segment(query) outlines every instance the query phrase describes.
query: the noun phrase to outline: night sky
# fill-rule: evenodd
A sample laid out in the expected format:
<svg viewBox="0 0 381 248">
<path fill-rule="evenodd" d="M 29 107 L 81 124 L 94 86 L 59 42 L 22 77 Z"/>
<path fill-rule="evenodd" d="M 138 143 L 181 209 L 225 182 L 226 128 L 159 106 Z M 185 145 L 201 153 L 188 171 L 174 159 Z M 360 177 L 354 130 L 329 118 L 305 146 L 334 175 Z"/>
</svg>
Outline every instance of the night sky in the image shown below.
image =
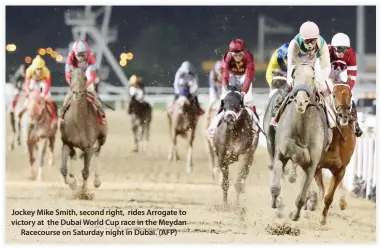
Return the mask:
<svg viewBox="0 0 381 248">
<path fill-rule="evenodd" d="M 150 79 L 161 76 L 170 85 L 170 80 L 181 62 L 185 60 L 190 60 L 199 68 L 202 60 L 220 59 L 232 38 L 243 38 L 248 48 L 254 52 L 254 58 L 257 44 L 257 37 L 258 15 L 263 14 L 275 20 L 295 28 L 296 33 L 292 35 L 270 35 L 266 41 L 268 47 L 273 49 L 285 42 L 290 40 L 297 34 L 299 27 L 304 21 L 309 20 L 316 22 L 320 28 L 322 36 L 329 42 L 335 32 L 343 32 L 350 35 L 352 46 L 356 49 L 356 7 L 334 6 L 322 6 L 292 7 L 288 6 L 278 7 L 251 6 L 247 7 L 223 6 L 181 6 L 177 7 L 147 6 L 143 7 L 129 6 L 113 6 L 110 26 L 118 25 L 118 41 L 109 46 L 117 59 L 119 60 L 119 54 L 125 51 L 132 51 L 135 55 L 135 60 L 139 60 L 139 64 L 150 66 L 151 61 L 168 60 L 174 66 L 162 66 L 161 70 L 162 74 L 142 75 Z M 80 9 L 79 6 L 70 7 L 16 6 L 6 6 L 6 43 L 13 43 L 17 45 L 17 51 L 13 53 L 7 53 L 7 74 L 15 70 L 24 60 L 25 56 L 35 56 L 39 47 L 65 48 L 72 40 L 71 30 L 64 22 L 64 12 L 71 9 Z M 143 35 L 147 36 L 152 29 L 160 25 L 169 26 L 168 32 L 176 33 L 177 40 L 166 40 L 165 31 L 161 38 L 161 53 L 171 55 L 166 58 L 155 58 L 144 52 L 135 53 L 134 48 L 138 47 Z M 376 53 L 376 7 L 366 7 L 366 53 Z M 52 59 L 46 58 L 47 63 L 53 74 L 53 85 L 65 85 L 62 75 L 64 68 L 64 64 L 58 64 Z M 134 73 L 132 66 L 123 69 L 128 77 Z M 114 76 L 110 75 L 111 81 L 115 80 Z M 200 84 L 206 85 L 207 81 Z M 206 74 L 199 69 L 201 73 Z M 176 54 L 172 53 L 176 50 Z"/>
</svg>

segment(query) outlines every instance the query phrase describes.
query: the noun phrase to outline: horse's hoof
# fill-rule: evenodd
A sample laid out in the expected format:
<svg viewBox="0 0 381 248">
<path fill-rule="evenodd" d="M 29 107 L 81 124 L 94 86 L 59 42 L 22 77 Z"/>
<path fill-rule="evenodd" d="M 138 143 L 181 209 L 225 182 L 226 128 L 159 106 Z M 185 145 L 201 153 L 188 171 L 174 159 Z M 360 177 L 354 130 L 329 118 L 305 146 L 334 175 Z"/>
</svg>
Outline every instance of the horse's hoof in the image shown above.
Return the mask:
<svg viewBox="0 0 381 248">
<path fill-rule="evenodd" d="M 94 181 L 94 186 L 95 188 L 99 188 L 101 185 L 101 180 L 97 177 Z"/>
<path fill-rule="evenodd" d="M 70 187 L 72 190 L 75 190 L 77 187 L 76 179 L 73 177 L 68 177 L 66 181 L 67 185 L 68 183 Z"/>
<path fill-rule="evenodd" d="M 243 182 L 239 182 L 235 184 L 235 187 L 237 194 L 244 193 L 245 193 L 245 189 L 244 184 Z"/>
<path fill-rule="evenodd" d="M 339 205 L 341 210 L 345 210 L 347 207 L 347 203 L 345 199 L 340 199 Z"/>
<path fill-rule="evenodd" d="M 296 221 L 298 221 L 299 217 L 299 212 L 298 214 L 297 210 L 293 210 L 295 211 L 290 212 L 289 218 L 290 216 L 291 220 Z"/>
<path fill-rule="evenodd" d="M 295 183 L 296 181 L 296 175 L 291 175 L 288 179 L 289 182 L 291 183 Z"/>
<path fill-rule="evenodd" d="M 323 218 L 320 222 L 321 225 L 326 225 L 326 220 L 323 216 Z"/>
<path fill-rule="evenodd" d="M 282 211 L 282 210 L 277 208 L 277 209 L 274 210 L 274 213 L 276 217 L 280 219 L 284 218 L 284 211 Z"/>
</svg>

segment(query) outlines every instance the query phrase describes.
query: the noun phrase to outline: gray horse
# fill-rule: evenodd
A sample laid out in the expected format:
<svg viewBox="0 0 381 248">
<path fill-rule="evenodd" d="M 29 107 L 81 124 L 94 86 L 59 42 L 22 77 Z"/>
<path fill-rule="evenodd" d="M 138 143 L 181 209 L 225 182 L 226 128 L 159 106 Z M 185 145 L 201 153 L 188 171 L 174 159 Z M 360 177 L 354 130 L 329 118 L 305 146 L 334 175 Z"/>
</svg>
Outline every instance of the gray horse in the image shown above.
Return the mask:
<svg viewBox="0 0 381 248">
<path fill-rule="evenodd" d="M 83 180 L 82 195 L 80 195 L 86 199 L 90 197 L 87 193 L 87 182 L 89 175 L 89 169 L 91 160 L 95 152 L 95 156 L 99 156 L 101 148 L 105 143 L 107 134 L 107 123 L 101 125 L 100 118 L 95 107 L 91 100 L 91 95 L 88 94 L 86 88 L 86 77 L 84 72 L 80 68 L 74 69 L 71 75 L 71 81 L 70 86 L 73 93 L 70 106 L 64 114 L 63 121 L 60 127 L 61 135 L 61 139 L 63 143 L 62 152 L 62 159 L 61 172 L 64 178 L 66 184 L 70 185 L 71 189 L 76 189 L 76 179 L 68 170 L 67 162 L 69 155 L 73 160 L 75 157 L 75 152 L 74 148 L 78 148 L 82 150 L 84 154 L 84 167 L 82 171 Z M 95 168 L 95 174 L 94 185 L 97 189 L 101 184 L 98 171 L 98 165 Z"/>
<path fill-rule="evenodd" d="M 133 150 L 135 153 L 140 151 L 145 152 L 146 150 L 146 145 L 149 139 L 150 124 L 152 119 L 152 108 L 150 104 L 146 102 L 140 102 L 135 99 L 135 97 L 131 97 L 130 108 L 129 114 L 131 115 L 131 121 L 132 129 L 134 137 L 134 144 L 135 146 Z"/>
<path fill-rule="evenodd" d="M 229 184 L 229 165 L 238 161 L 240 155 L 244 156 L 243 162 L 235 186 L 237 197 L 237 202 L 238 204 L 240 194 L 244 192 L 245 181 L 253 161 L 253 157 L 258 144 L 259 132 L 252 129 L 253 119 L 247 110 L 243 105 L 243 100 L 240 93 L 236 88 L 232 87 L 227 93 L 224 99 L 224 114 L 216 130 L 213 143 L 218 160 L 218 164 L 222 172 L 222 177 L 223 201 L 225 206 L 227 206 L 227 200 Z"/>
<path fill-rule="evenodd" d="M 281 180 L 284 168 L 289 160 L 299 165 L 303 170 L 305 175 L 302 181 L 301 190 L 295 202 L 296 209 L 290 213 L 290 218 L 295 221 L 299 219 L 301 209 L 306 202 L 308 191 L 315 174 L 316 169 L 323 152 L 329 146 L 328 133 L 328 124 L 323 108 L 318 102 L 315 84 L 314 68 L 309 63 L 301 63 L 294 68 L 293 75 L 294 83 L 295 87 L 291 93 L 292 104 L 287 104 L 279 120 L 275 137 L 275 144 L 273 157 L 270 155 L 273 166 L 272 174 L 273 176 L 270 189 L 272 197 L 272 208 L 277 208 L 280 212 L 283 207 L 282 198 L 280 197 L 281 189 Z M 315 193 L 309 200 L 309 209 L 314 211 L 317 203 L 317 196 Z"/>
</svg>

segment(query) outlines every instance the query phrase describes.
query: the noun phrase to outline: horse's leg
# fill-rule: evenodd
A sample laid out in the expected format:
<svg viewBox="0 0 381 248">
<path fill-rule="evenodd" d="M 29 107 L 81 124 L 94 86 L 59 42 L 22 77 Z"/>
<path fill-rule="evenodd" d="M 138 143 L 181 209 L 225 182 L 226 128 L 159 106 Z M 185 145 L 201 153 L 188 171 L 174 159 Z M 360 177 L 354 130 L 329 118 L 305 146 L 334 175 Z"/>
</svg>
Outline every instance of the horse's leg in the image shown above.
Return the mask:
<svg viewBox="0 0 381 248">
<path fill-rule="evenodd" d="M 89 198 L 89 195 L 87 193 L 88 187 L 88 181 L 90 164 L 94 151 L 93 147 L 89 147 L 91 148 L 87 148 L 84 153 L 84 167 L 82 171 L 83 182 L 82 189 L 83 196 L 87 199 Z"/>
<path fill-rule="evenodd" d="M 321 224 L 324 225 L 326 224 L 326 220 L 328 212 L 329 209 L 332 203 L 334 195 L 335 192 L 337 187 L 341 181 L 345 174 L 345 170 L 342 170 L 337 173 L 331 173 L 333 174 L 331 178 L 329 189 L 327 195 L 326 195 L 324 200 L 325 206 L 322 213 L 322 217 Z"/>
<path fill-rule="evenodd" d="M 145 126 L 144 122 L 140 124 L 139 127 L 139 150 L 142 151 L 143 151 L 143 145 L 144 133 L 145 129 L 144 131 L 144 124 Z"/>
<path fill-rule="evenodd" d="M 35 159 L 34 155 L 34 151 L 36 143 L 35 141 L 31 140 L 28 138 L 27 142 L 27 146 L 29 159 L 29 163 L 31 170 L 32 178 L 35 179 L 36 177 Z"/>
<path fill-rule="evenodd" d="M 149 121 L 146 120 L 143 125 L 143 132 L 144 136 L 142 140 L 142 151 L 145 152 L 147 151 L 147 146 L 149 139 L 149 131 L 150 125 Z"/>
<path fill-rule="evenodd" d="M 62 161 L 60 170 L 62 175 L 64 179 L 66 184 L 70 184 L 69 185 L 72 190 L 76 189 L 77 185 L 76 184 L 76 180 L 74 176 L 70 173 L 68 173 L 68 167 L 67 165 L 69 154 L 72 156 L 75 156 L 75 151 L 73 155 L 73 148 L 68 146 L 67 144 L 63 143 L 62 152 Z"/>
<path fill-rule="evenodd" d="M 191 131 L 191 134 L 189 139 L 188 148 L 187 156 L 186 167 L 186 171 L 187 173 L 191 173 L 193 169 L 193 159 L 192 155 L 193 151 L 193 144 L 195 136 L 195 132 L 196 130 L 195 126 L 194 126 Z"/>
<path fill-rule="evenodd" d="M 10 120 L 13 134 L 11 144 L 11 150 L 14 150 L 15 143 L 16 137 L 16 129 L 15 120 L 16 116 L 15 118 L 15 114 L 16 113 L 12 112 L 10 114 Z"/>
<path fill-rule="evenodd" d="M 40 148 L 38 162 L 38 168 L 37 177 L 37 181 L 41 181 L 42 177 L 42 172 L 44 160 L 48 143 L 48 141 L 49 140 L 45 139 L 41 142 L 43 142 L 42 146 Z"/>
<path fill-rule="evenodd" d="M 225 210 L 227 207 L 228 209 L 228 198 L 229 180 L 229 168 L 228 164 L 224 161 L 225 159 L 220 157 L 218 163 L 221 169 L 223 177 L 222 178 L 222 184 L 221 184 L 223 192 L 223 202 Z"/>
<path fill-rule="evenodd" d="M 56 137 L 55 134 L 49 137 L 49 158 L 48 163 L 49 167 L 51 167 L 55 164 L 54 149 L 55 145 L 55 141 Z"/>
<path fill-rule="evenodd" d="M 268 136 L 267 141 L 267 148 L 269 155 L 269 162 L 268 169 L 271 171 L 273 169 L 274 165 L 274 155 L 275 145 Z"/>
<path fill-rule="evenodd" d="M 137 126 L 134 122 L 132 126 L 132 127 L 134 142 L 134 149 L 131 151 L 136 152 L 140 151 L 139 150 L 138 143 L 138 124 Z"/>
<path fill-rule="evenodd" d="M 299 165 L 295 164 L 297 163 L 291 162 L 291 173 L 288 178 L 288 181 L 291 183 L 295 183 L 297 175 L 297 166 Z"/>
<path fill-rule="evenodd" d="M 215 180 L 218 170 L 218 167 L 216 166 L 215 155 L 212 143 L 207 137 L 206 139 L 208 152 L 209 158 L 209 167 L 212 172 L 212 180 Z"/>
<path fill-rule="evenodd" d="M 281 191 L 283 179 L 283 169 L 286 165 L 288 160 L 281 157 L 282 156 L 278 151 L 275 156 L 272 173 L 271 172 L 272 178 L 270 188 L 271 196 L 272 194 L 271 207 L 276 210 L 275 211 L 276 216 L 280 218 L 281 217 L 283 217 L 283 211 L 284 207 L 283 200 L 281 195 Z"/>
<path fill-rule="evenodd" d="M 253 162 L 254 152 L 256 152 L 252 149 L 249 149 L 245 155 L 237 180 L 235 184 L 236 193 L 237 199 L 236 197 L 237 203 L 238 205 L 239 201 L 239 194 L 244 193 L 245 191 L 245 181 L 249 172 L 251 166 Z"/>
<path fill-rule="evenodd" d="M 178 161 L 180 160 L 177 150 L 177 134 L 175 130 L 172 130 L 172 142 L 170 148 L 169 154 L 168 156 L 168 160 L 174 160 Z"/>
<path fill-rule="evenodd" d="M 18 145 L 21 146 L 21 131 L 22 133 L 21 127 L 21 123 L 22 119 L 18 118 L 17 122 L 18 128 L 17 137 Z"/>
<path fill-rule="evenodd" d="M 323 200 L 324 198 L 325 193 L 325 189 L 324 185 L 323 180 L 322 168 L 317 168 L 315 174 L 315 180 L 317 185 L 319 189 L 319 196 L 320 194 L 319 200 Z"/>
<path fill-rule="evenodd" d="M 301 186 L 301 190 L 295 202 L 296 209 L 290 213 L 290 217 L 293 221 L 297 221 L 298 220 L 300 216 L 300 212 L 303 206 L 306 204 L 307 194 L 309 190 L 310 186 L 311 183 L 314 178 L 316 171 L 317 166 L 319 162 L 321 155 L 319 156 L 314 154 L 310 152 L 311 159 L 310 166 L 307 168 L 303 168 L 305 174 L 303 178 Z M 318 202 L 317 201 L 314 194 L 314 202 Z M 316 196 L 317 198 L 317 193 Z"/>
<path fill-rule="evenodd" d="M 339 187 L 340 196 L 339 205 L 341 210 L 345 210 L 347 206 L 346 198 L 347 192 L 347 190 L 345 190 L 343 184 L 342 180 L 341 180 L 338 187 Z"/>
</svg>

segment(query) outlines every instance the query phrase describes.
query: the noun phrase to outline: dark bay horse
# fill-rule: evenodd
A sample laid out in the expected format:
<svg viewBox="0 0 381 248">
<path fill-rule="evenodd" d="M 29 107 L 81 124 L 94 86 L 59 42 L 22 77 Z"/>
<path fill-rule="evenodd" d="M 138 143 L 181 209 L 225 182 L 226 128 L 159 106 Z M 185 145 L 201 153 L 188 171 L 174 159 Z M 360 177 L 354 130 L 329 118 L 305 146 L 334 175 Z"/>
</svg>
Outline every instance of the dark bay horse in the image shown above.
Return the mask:
<svg viewBox="0 0 381 248">
<path fill-rule="evenodd" d="M 147 102 L 143 101 L 143 102 L 136 100 L 134 96 L 131 97 L 130 106 L 131 124 L 134 137 L 134 144 L 135 146 L 133 151 L 136 152 L 140 151 L 145 152 L 146 150 L 146 146 L 148 142 L 149 138 L 150 124 L 152 120 L 152 109 L 151 105 Z"/>
<path fill-rule="evenodd" d="M 328 150 L 324 152 L 317 168 L 315 178 L 320 189 L 320 193 L 324 199 L 325 206 L 322 213 L 321 224 L 325 225 L 328 212 L 332 202 L 337 187 L 340 186 L 341 192 L 340 203 L 340 207 L 343 211 L 347 204 L 345 198 L 346 194 L 342 184 L 342 180 L 345 174 L 346 168 L 350 161 L 356 146 L 356 137 L 354 131 L 354 121 L 351 115 L 352 108 L 352 99 L 351 101 L 352 94 L 349 85 L 342 83 L 335 83 L 333 86 L 333 101 L 336 118 L 345 140 L 344 142 L 337 128 L 333 130 L 333 138 Z M 325 196 L 325 191 L 323 181 L 322 169 L 327 169 L 331 171 L 332 175 L 331 181 L 329 187 L 328 193 Z"/>
<path fill-rule="evenodd" d="M 229 173 L 229 165 L 238 161 L 239 156 L 244 156 L 239 174 L 235 186 L 237 197 L 237 203 L 239 203 L 239 195 L 244 192 L 245 181 L 249 172 L 251 166 L 253 162 L 253 156 L 258 145 L 259 135 L 258 130 L 253 130 L 253 122 L 255 121 L 244 106 L 242 97 L 239 91 L 235 87 L 231 87 L 228 91 L 224 99 L 224 110 L 223 115 L 216 130 L 213 140 L 213 144 L 215 148 L 215 152 L 218 160 L 218 164 L 222 172 L 222 180 L 223 202 L 226 207 L 228 203 Z"/>
<path fill-rule="evenodd" d="M 50 157 L 49 160 L 49 164 L 51 167 L 54 163 L 54 149 L 56 133 L 58 128 L 56 122 L 54 125 L 49 110 L 49 106 L 46 102 L 45 98 L 40 96 L 40 91 L 33 91 L 29 94 L 27 106 L 25 110 L 28 116 L 26 123 L 27 137 L 26 137 L 30 167 L 32 171 L 32 177 L 38 179 L 36 180 L 41 181 L 42 177 L 42 171 L 46 150 L 49 142 Z M 39 150 L 38 161 L 38 170 L 36 174 L 35 164 L 36 158 L 34 152 Z"/>
<path fill-rule="evenodd" d="M 105 143 L 107 135 L 107 122 L 102 124 L 96 108 L 92 101 L 92 96 L 86 91 L 86 77 L 84 72 L 80 68 L 72 70 L 70 87 L 73 93 L 70 101 L 70 106 L 65 113 L 60 127 L 61 133 L 61 139 L 63 143 L 62 152 L 62 159 L 61 172 L 67 185 L 68 183 L 73 191 L 77 186 L 75 177 L 68 169 L 67 163 L 69 155 L 73 159 L 75 156 L 75 152 L 74 148 L 78 148 L 82 150 L 84 154 L 84 167 L 82 171 L 83 182 L 82 191 L 80 196 L 86 199 L 91 198 L 91 195 L 87 194 L 87 182 L 89 175 L 89 169 L 91 160 L 94 154 L 98 157 L 102 147 Z M 94 185 L 96 188 L 100 187 L 101 183 L 98 167 L 96 162 Z"/>
<path fill-rule="evenodd" d="M 194 102 L 190 94 L 188 85 L 183 85 L 185 86 L 180 87 L 180 92 L 179 97 L 167 110 L 167 115 L 169 123 L 169 127 L 171 139 L 171 143 L 169 152 L 168 156 L 168 160 L 175 160 L 179 161 L 179 156 L 177 150 L 177 136 L 181 136 L 185 138 L 189 135 L 188 140 L 188 146 L 186 166 L 186 172 L 189 173 L 193 170 L 193 144 L 195 136 L 197 123 L 199 119 L 199 111 Z"/>
<path fill-rule="evenodd" d="M 315 74 L 313 66 L 308 63 L 301 63 L 296 66 L 293 72 L 294 89 L 291 93 L 291 104 L 286 104 L 284 111 L 279 120 L 275 136 L 275 144 L 273 157 L 269 159 L 273 160 L 272 178 L 270 190 L 272 196 L 272 200 L 271 204 L 272 208 L 277 209 L 281 212 L 283 208 L 282 198 L 280 197 L 281 191 L 281 181 L 284 168 L 289 160 L 297 164 L 303 169 L 304 173 L 300 191 L 295 202 L 296 209 L 290 213 L 290 218 L 295 221 L 299 220 L 301 210 L 306 201 L 311 182 L 315 174 L 319 162 L 324 151 L 329 146 L 328 126 L 327 119 L 323 107 L 318 100 L 315 83 Z M 317 203 L 317 195 L 313 195 L 309 200 L 310 210 L 314 210 Z"/>
</svg>

